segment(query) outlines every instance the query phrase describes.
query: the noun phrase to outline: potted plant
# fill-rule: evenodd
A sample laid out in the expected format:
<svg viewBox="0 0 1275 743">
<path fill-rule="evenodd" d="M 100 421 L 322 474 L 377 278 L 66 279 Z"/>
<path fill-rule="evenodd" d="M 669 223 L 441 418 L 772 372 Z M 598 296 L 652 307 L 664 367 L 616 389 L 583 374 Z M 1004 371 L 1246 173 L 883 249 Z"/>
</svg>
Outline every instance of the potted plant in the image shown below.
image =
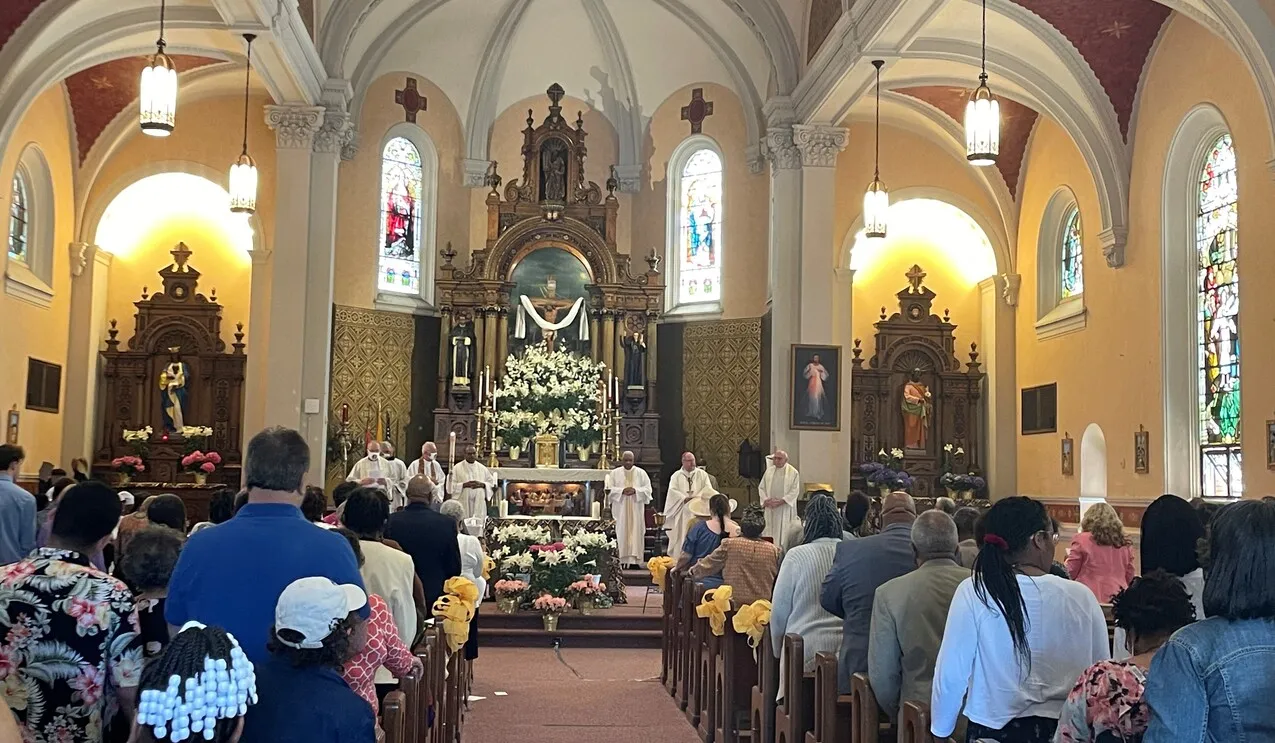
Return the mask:
<svg viewBox="0 0 1275 743">
<path fill-rule="evenodd" d="M 912 487 L 912 478 L 904 469 L 903 451 L 895 447 L 888 453 L 883 449 L 878 452 L 878 461 L 865 463 L 859 466 L 860 472 L 864 474 L 866 482 L 870 485 L 878 488 L 883 497 L 896 490 L 907 491 Z"/>
<path fill-rule="evenodd" d="M 494 587 L 496 593 L 498 610 L 506 614 L 513 614 L 517 612 L 523 596 L 529 587 L 526 582 L 514 579 L 497 581 Z"/>
<path fill-rule="evenodd" d="M 147 457 L 149 453 L 149 441 L 153 433 L 153 427 L 147 426 L 142 428 L 130 430 L 126 429 L 122 431 L 122 438 L 130 447 L 136 457 L 141 458 Z"/>
<path fill-rule="evenodd" d="M 593 576 L 588 576 L 571 584 L 568 588 L 568 594 L 572 599 L 576 607 L 582 615 L 587 616 L 591 615 L 597 606 L 597 597 L 605 591 L 605 584 L 593 581 Z"/>
<path fill-rule="evenodd" d="M 181 458 L 183 470 L 194 474 L 196 484 L 201 485 L 206 484 L 208 475 L 215 471 L 217 465 L 223 460 L 217 452 L 202 452 L 197 450 Z"/>
<path fill-rule="evenodd" d="M 533 607 L 542 614 L 542 619 L 545 632 L 556 632 L 558 628 L 558 622 L 560 615 L 566 611 L 567 605 L 567 599 L 544 593 L 533 602 Z"/>
<path fill-rule="evenodd" d="M 112 467 L 121 474 L 120 484 L 126 484 L 135 476 L 145 471 L 146 467 L 143 461 L 139 456 L 127 455 L 112 460 Z"/>
</svg>

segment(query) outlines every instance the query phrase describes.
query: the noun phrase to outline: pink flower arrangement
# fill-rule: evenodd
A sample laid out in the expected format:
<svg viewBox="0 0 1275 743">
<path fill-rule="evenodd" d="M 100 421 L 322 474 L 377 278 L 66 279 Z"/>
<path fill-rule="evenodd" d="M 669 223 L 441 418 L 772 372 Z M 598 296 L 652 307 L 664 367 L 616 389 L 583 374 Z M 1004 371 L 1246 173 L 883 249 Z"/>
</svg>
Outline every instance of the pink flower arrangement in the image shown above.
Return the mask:
<svg viewBox="0 0 1275 743">
<path fill-rule="evenodd" d="M 209 474 L 215 470 L 217 465 L 221 464 L 222 459 L 217 452 L 202 452 L 197 450 L 181 458 L 181 462 L 184 470 L 194 472 L 201 472 Z"/>
<path fill-rule="evenodd" d="M 495 583 L 494 589 L 498 597 L 509 598 L 520 596 L 528 590 L 529 586 L 526 582 L 519 580 L 500 580 Z"/>
<path fill-rule="evenodd" d="M 119 457 L 112 460 L 112 466 L 119 472 L 130 474 L 137 474 L 145 471 L 146 469 L 144 462 L 140 457 L 131 455 Z"/>
<path fill-rule="evenodd" d="M 568 603 L 566 599 L 546 594 L 539 597 L 533 602 L 533 606 L 536 610 L 546 614 L 560 614 L 566 611 Z"/>
<path fill-rule="evenodd" d="M 605 584 L 600 582 L 595 584 L 592 580 L 584 579 L 572 583 L 567 589 L 569 593 L 578 596 L 594 596 L 599 594 L 605 592 L 606 588 Z"/>
<path fill-rule="evenodd" d="M 531 545 L 528 550 L 534 553 L 545 552 L 559 552 L 565 550 L 566 546 L 563 542 L 559 541 L 554 543 L 542 545 Z"/>
</svg>

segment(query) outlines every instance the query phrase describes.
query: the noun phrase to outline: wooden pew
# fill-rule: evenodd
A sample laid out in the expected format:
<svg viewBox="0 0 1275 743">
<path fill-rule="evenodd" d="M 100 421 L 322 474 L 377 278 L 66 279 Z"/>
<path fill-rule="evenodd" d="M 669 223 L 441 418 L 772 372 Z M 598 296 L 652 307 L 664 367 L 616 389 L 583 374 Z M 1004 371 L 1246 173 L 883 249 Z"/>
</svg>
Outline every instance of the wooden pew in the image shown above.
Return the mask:
<svg viewBox="0 0 1275 743">
<path fill-rule="evenodd" d="M 418 736 L 416 743 L 442 743 L 443 737 L 442 725 L 443 719 L 443 707 L 445 702 L 446 662 L 442 639 L 437 628 L 431 627 L 425 631 L 422 639 L 415 649 L 415 653 L 423 666 L 421 689 L 418 698 L 419 709 Z M 432 710 L 433 720 L 429 719 Z"/>
<path fill-rule="evenodd" d="M 687 718 L 693 727 L 698 728 L 702 707 L 704 677 L 702 664 L 707 648 L 708 638 L 711 634 L 707 619 L 699 617 L 692 608 L 687 617 L 689 629 L 688 637 L 689 645 L 686 668 L 687 676 L 687 693 L 685 710 Z M 699 606 L 706 590 L 702 584 L 692 584 L 692 607 Z"/>
<path fill-rule="evenodd" d="M 930 732 L 930 713 L 928 704 L 921 702 L 904 702 L 899 728 L 898 743 L 955 743 L 951 737 L 939 738 L 933 737 Z"/>
<path fill-rule="evenodd" d="M 804 669 L 804 640 L 797 634 L 787 634 L 784 639 L 785 668 L 781 682 L 784 689 L 784 699 L 775 708 L 775 743 L 804 743 L 806 733 L 812 730 L 814 713 L 814 674 L 805 674 Z"/>
<path fill-rule="evenodd" d="M 864 673 L 854 673 L 851 678 L 851 733 L 855 743 L 878 743 L 881 736 L 881 731 L 883 720 L 888 726 L 888 719 L 880 707 L 872 690 L 868 675 Z"/>
<path fill-rule="evenodd" d="M 693 685 L 693 621 L 695 617 L 694 607 L 696 603 L 695 583 L 688 577 L 683 578 L 679 600 L 681 606 L 679 628 L 678 690 L 677 699 L 679 708 L 684 711 L 688 709 L 689 699 Z"/>
<path fill-rule="evenodd" d="M 682 581 L 681 571 L 674 569 L 667 572 L 663 596 L 662 639 L 661 646 L 661 681 L 670 695 L 676 696 L 677 686 L 677 664 L 681 629 L 680 624 L 681 619 L 680 614 L 681 605 L 679 601 Z"/>
<path fill-rule="evenodd" d="M 845 743 L 850 740 L 851 722 L 851 696 L 838 694 L 838 659 L 835 654 L 817 653 L 815 659 L 816 665 L 814 679 L 814 719 L 813 730 L 806 735 L 805 743 Z"/>
<path fill-rule="evenodd" d="M 407 743 L 419 743 L 423 737 L 427 719 L 422 713 L 421 699 L 424 694 L 424 683 L 422 677 L 422 672 L 415 669 L 400 680 L 398 690 L 404 697 L 404 738 Z"/>
<path fill-rule="evenodd" d="M 714 731 L 716 743 L 738 743 L 742 736 L 752 737 L 753 733 L 746 722 L 741 727 L 741 719 L 750 720 L 751 690 L 758 677 L 757 663 L 746 634 L 736 632 L 728 616 L 725 636 L 720 641 L 716 664 L 716 676 L 715 683 L 716 697 L 713 709 L 714 721 Z"/>
<path fill-rule="evenodd" d="M 708 619 L 702 619 L 703 639 L 699 670 L 699 693 L 697 699 L 699 706 L 699 718 L 697 730 L 703 743 L 714 743 L 716 728 L 716 708 L 718 693 L 718 661 L 725 636 L 719 637 L 713 633 Z M 729 629 L 729 613 L 726 621 Z"/>
<path fill-rule="evenodd" d="M 406 736 L 406 722 L 405 718 L 406 710 L 406 698 L 402 691 L 393 691 L 386 696 L 381 706 L 381 727 L 385 734 L 384 743 L 412 743 Z"/>
<path fill-rule="evenodd" d="M 750 729 L 752 743 L 775 743 L 775 714 L 779 680 L 778 675 L 778 661 L 775 656 L 769 627 L 767 627 L 757 651 L 757 676 L 750 692 Z"/>
</svg>

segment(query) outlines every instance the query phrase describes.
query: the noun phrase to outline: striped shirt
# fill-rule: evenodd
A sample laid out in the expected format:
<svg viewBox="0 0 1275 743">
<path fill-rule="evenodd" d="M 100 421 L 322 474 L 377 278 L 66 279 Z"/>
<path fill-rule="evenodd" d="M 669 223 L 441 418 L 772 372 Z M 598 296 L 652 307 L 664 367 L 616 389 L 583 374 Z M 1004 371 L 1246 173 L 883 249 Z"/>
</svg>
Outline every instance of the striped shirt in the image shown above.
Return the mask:
<svg viewBox="0 0 1275 743">
<path fill-rule="evenodd" d="M 842 638 L 842 621 L 821 607 L 820 594 L 823 581 L 832 567 L 837 547 L 842 540 L 834 538 L 823 538 L 793 548 L 786 554 L 777 578 L 772 600 L 771 632 L 776 654 L 780 654 L 785 634 L 798 634 L 804 638 L 804 667 L 807 672 L 812 671 L 816 652 L 838 653 Z"/>
</svg>

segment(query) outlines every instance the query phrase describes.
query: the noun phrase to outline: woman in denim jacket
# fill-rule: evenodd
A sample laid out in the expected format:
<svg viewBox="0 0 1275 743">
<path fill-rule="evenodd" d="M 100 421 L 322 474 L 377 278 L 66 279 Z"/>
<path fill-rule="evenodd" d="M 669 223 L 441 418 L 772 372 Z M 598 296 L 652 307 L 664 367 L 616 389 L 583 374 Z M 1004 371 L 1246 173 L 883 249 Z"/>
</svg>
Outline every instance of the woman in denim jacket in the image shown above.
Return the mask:
<svg viewBox="0 0 1275 743">
<path fill-rule="evenodd" d="M 1153 713 L 1144 743 L 1201 743 L 1275 740 L 1275 640 L 1275 502 L 1245 501 L 1226 506 L 1213 517 L 1210 528 L 1208 569 L 1203 598 L 1206 619 L 1179 630 L 1157 654 L 1149 670 L 1145 698 Z"/>
</svg>

